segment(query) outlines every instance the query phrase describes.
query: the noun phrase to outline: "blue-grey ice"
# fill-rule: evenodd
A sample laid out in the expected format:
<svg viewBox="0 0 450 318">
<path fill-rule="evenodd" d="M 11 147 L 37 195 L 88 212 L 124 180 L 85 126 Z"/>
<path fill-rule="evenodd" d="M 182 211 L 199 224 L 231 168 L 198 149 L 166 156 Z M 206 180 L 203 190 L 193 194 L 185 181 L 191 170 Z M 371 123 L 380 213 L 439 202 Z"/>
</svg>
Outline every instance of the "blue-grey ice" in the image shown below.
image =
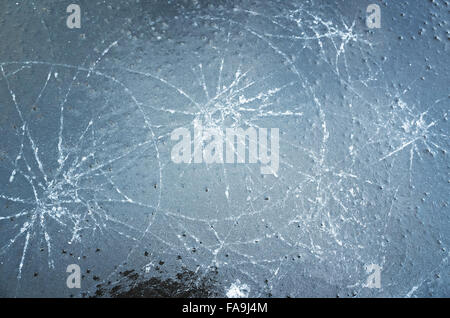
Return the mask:
<svg viewBox="0 0 450 318">
<path fill-rule="evenodd" d="M 81 28 L 66 27 L 68 1 L 3 0 L 0 9 L 0 296 L 82 297 L 99 296 L 340 297 L 449 297 L 450 196 L 450 99 L 449 4 L 448 0 L 421 1 L 374 1 L 380 7 L 380 28 L 368 28 L 366 9 L 373 1 L 139 1 L 76 1 L 81 9 Z M 175 163 L 171 158 L 173 130 L 181 127 L 193 131 L 195 120 L 210 128 L 279 128 L 279 167 L 276 174 L 262 174 L 260 164 L 237 164 Z M 81 289 L 67 287 L 68 265 L 77 264 L 81 270 Z"/>
</svg>

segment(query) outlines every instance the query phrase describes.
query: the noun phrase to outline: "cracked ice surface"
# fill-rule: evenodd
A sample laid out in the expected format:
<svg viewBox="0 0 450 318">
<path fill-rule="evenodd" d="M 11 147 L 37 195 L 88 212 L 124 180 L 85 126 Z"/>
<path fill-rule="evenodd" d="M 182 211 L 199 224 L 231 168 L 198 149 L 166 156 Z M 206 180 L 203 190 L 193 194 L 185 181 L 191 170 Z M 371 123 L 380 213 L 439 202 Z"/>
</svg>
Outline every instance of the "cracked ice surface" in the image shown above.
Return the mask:
<svg viewBox="0 0 450 318">
<path fill-rule="evenodd" d="M 6 1 L 1 11 L 0 102 L 0 288 L 1 296 L 85 296 L 112 295 L 115 287 L 127 288 L 138 283 L 180 280 L 175 288 L 191 295 L 206 285 L 206 295 L 263 297 L 308 296 L 449 296 L 449 123 L 448 1 L 418 2 L 381 2 L 382 28 L 370 30 L 365 26 L 365 1 L 230 2 L 205 5 L 199 1 L 172 3 L 144 1 L 82 2 L 82 29 L 65 29 L 66 4 L 60 1 Z M 171 161 L 171 131 L 182 126 L 190 130 L 198 119 L 208 128 L 280 128 L 280 166 L 277 175 L 262 175 L 256 164 L 176 164 Z M 67 265 L 79 264 L 83 275 L 81 291 L 66 288 Z M 381 269 L 381 289 L 366 288 L 366 265 L 377 264 Z"/>
</svg>

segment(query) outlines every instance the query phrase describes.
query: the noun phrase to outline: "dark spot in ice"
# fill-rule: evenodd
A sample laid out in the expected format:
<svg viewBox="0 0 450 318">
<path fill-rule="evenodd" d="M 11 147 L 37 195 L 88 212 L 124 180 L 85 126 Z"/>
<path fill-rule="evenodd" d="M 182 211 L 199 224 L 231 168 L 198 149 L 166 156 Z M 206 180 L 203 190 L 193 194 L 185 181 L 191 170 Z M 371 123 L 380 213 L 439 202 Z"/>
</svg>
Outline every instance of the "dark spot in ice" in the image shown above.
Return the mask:
<svg viewBox="0 0 450 318">
<path fill-rule="evenodd" d="M 145 278 L 145 274 L 139 274 L 132 270 L 122 272 L 123 279 L 116 283 L 112 283 L 113 287 L 109 288 L 101 284 L 97 285 L 97 288 L 93 297 L 131 298 L 159 298 L 163 297 L 180 298 L 194 298 L 217 297 L 219 294 L 217 284 L 216 273 L 212 273 L 202 274 L 191 271 L 186 271 L 176 274 L 174 278 L 165 278 L 157 277 Z"/>
</svg>

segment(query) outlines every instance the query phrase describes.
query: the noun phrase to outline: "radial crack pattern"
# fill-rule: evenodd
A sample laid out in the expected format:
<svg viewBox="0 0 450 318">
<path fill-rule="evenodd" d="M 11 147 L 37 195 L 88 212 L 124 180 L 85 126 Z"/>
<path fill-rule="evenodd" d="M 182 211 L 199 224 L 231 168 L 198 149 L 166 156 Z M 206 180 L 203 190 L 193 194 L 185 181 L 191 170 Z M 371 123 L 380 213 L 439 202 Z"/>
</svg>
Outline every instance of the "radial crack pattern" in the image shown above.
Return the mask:
<svg viewBox="0 0 450 318">
<path fill-rule="evenodd" d="M 24 39 L 13 43 L 6 29 L 0 35 L 11 48 L 0 54 L 0 230 L 0 296 L 65 296 L 170 295 L 250 297 L 321 296 L 448 296 L 449 195 L 449 97 L 448 22 L 446 2 L 404 5 L 392 3 L 383 7 L 382 29 L 372 30 L 365 25 L 365 7 L 360 2 L 343 1 L 332 4 L 316 1 L 272 3 L 245 1 L 236 4 L 168 3 L 124 1 L 107 4 L 82 2 L 84 24 L 80 30 L 63 29 L 64 5 L 55 1 L 8 4 L 0 19 L 9 27 L 15 19 L 21 23 L 15 31 Z M 175 163 L 171 158 L 173 130 L 181 127 L 193 133 L 196 123 L 225 135 L 226 129 L 279 129 L 279 169 L 274 174 L 261 174 L 259 164 L 249 163 L 235 147 L 230 147 L 238 163 Z M 76 263 L 82 270 L 82 289 L 66 288 L 67 265 Z M 375 264 L 381 271 L 381 288 L 367 288 L 368 269 Z M 208 143 L 207 138 L 194 136 L 190 146 Z M 242 141 L 247 154 L 252 146 Z"/>
</svg>

